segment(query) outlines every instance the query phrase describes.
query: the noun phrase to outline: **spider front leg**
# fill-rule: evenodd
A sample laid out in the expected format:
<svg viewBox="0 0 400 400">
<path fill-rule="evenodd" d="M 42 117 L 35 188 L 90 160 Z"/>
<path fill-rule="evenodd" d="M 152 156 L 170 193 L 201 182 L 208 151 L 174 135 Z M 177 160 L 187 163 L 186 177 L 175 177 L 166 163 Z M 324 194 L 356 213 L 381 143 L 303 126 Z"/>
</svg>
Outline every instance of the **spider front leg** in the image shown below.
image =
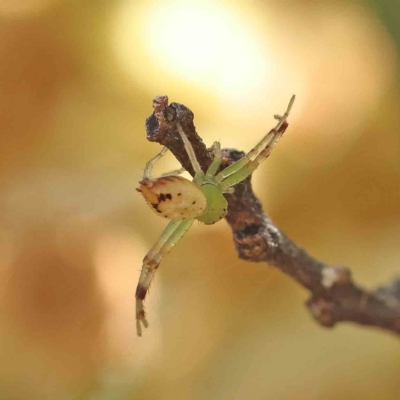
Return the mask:
<svg viewBox="0 0 400 400">
<path fill-rule="evenodd" d="M 163 157 L 168 150 L 168 148 L 167 147 L 163 147 L 163 149 L 155 156 L 146 163 L 143 176 L 143 180 L 151 180 L 152 170 L 154 166 L 154 165 L 159 159 Z M 176 176 L 181 174 L 186 171 L 184 167 L 178 169 L 170 171 L 166 173 L 163 173 L 160 177 L 172 176 Z"/>
<path fill-rule="evenodd" d="M 176 176 L 180 175 L 186 171 L 186 169 L 182 167 L 183 168 L 181 168 L 167 172 L 168 173 L 164 173 L 159 177 Z"/>
<path fill-rule="evenodd" d="M 193 220 L 185 220 L 183 221 L 171 221 L 164 230 L 158 240 L 144 258 L 141 272 L 136 290 L 136 321 L 137 333 L 140 337 L 142 333 L 141 323 L 146 328 L 148 327 L 148 323 L 146 319 L 143 303 L 152 281 L 163 256 L 169 252 L 172 248 L 184 235 L 188 230 L 193 222 Z"/>
<path fill-rule="evenodd" d="M 275 127 L 248 153 L 243 157 L 223 170 L 215 177 L 215 181 L 220 184 L 221 189 L 225 191 L 239 183 L 245 179 L 255 171 L 258 167 L 270 154 L 272 150 L 285 132 L 281 129 L 289 114 L 296 96 L 292 96 L 286 111 L 283 116 L 275 115 L 273 117 L 279 121 Z"/>
<path fill-rule="evenodd" d="M 205 177 L 207 178 L 205 179 L 210 179 L 214 177 L 221 163 L 221 156 L 222 158 L 221 151 L 221 147 L 220 143 L 217 141 L 213 143 L 212 150 L 214 157 L 212 162 L 208 168 Z"/>
<path fill-rule="evenodd" d="M 163 149 L 155 156 L 146 163 L 144 171 L 143 180 L 150 180 L 151 178 L 151 173 L 154 165 L 159 159 L 163 157 L 168 150 L 168 148 L 167 147 L 163 147 Z"/>
</svg>

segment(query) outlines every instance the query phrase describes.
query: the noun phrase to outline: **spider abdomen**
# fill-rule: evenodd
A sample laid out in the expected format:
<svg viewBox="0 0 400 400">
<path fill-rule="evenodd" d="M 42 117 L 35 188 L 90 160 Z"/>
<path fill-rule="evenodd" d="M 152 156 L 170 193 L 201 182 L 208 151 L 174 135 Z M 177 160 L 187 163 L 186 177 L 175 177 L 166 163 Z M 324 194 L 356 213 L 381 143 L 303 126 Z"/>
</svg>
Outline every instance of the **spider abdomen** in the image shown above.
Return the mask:
<svg viewBox="0 0 400 400">
<path fill-rule="evenodd" d="M 190 181 L 180 176 L 166 176 L 155 179 L 145 179 L 140 182 L 140 186 L 137 190 L 142 193 L 146 201 L 153 210 L 160 216 L 172 220 L 183 220 L 194 219 L 203 213 L 206 208 L 207 203 L 206 198 L 201 189 Z"/>
</svg>

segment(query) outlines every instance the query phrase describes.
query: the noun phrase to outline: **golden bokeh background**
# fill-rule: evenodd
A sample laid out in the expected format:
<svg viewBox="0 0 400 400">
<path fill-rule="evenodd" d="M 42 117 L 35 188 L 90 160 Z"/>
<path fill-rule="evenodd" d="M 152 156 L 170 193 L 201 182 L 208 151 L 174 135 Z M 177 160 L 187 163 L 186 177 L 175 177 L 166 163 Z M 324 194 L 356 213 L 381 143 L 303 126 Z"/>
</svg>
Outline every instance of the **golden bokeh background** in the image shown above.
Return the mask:
<svg viewBox="0 0 400 400">
<path fill-rule="evenodd" d="M 196 225 L 163 262 L 146 302 L 150 325 L 142 338 L 135 337 L 134 292 L 143 256 L 167 223 L 152 213 L 135 189 L 146 161 L 160 150 L 158 144 L 147 142 L 144 123 L 155 95 L 165 94 L 192 109 L 199 134 L 209 146 L 216 139 L 224 146 L 248 150 L 273 126 L 273 114 L 283 112 L 293 92 L 298 96 L 283 140 L 253 177 L 254 187 L 271 218 L 295 241 L 326 263 L 349 265 L 359 283 L 374 288 L 392 279 L 400 270 L 400 62 L 400 3 L 395 0 L 180 1 L 118 0 L 0 0 L 0 339 L 0 398 L 8 400 L 64 399 L 229 400 L 243 399 L 306 400 L 397 400 L 400 396 L 400 355 L 398 339 L 390 333 L 343 323 L 331 331 L 316 325 L 303 305 L 309 294 L 275 268 L 239 260 L 234 251 L 230 230 L 225 221 L 213 226 Z M 156 168 L 158 173 L 179 167 L 170 154 Z"/>
</svg>

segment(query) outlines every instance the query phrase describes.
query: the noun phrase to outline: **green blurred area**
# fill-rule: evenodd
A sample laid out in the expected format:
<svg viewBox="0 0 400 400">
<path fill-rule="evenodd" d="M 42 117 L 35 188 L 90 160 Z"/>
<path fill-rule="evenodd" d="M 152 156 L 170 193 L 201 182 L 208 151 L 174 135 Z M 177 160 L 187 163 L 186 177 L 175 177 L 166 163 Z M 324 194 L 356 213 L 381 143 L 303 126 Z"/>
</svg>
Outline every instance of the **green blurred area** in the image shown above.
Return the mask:
<svg viewBox="0 0 400 400">
<path fill-rule="evenodd" d="M 390 33 L 398 49 L 400 46 L 400 5 L 398 1 L 392 0 L 371 0 L 370 3 L 372 7 L 376 10 Z"/>
<path fill-rule="evenodd" d="M 134 291 L 143 257 L 167 222 L 153 214 L 135 190 L 146 161 L 159 151 L 159 145 L 147 141 L 144 126 L 155 95 L 167 94 L 171 101 L 183 103 L 194 112 L 197 130 L 209 147 L 217 139 L 223 146 L 249 150 L 273 124 L 272 115 L 283 111 L 292 93 L 297 95 L 289 129 L 269 159 L 253 175 L 254 188 L 265 209 L 279 227 L 314 256 L 329 263 L 350 266 L 358 283 L 374 288 L 398 275 L 400 260 L 400 107 L 399 88 L 400 5 L 397 1 L 255 1 L 201 2 L 116 1 L 11 0 L 0 2 L 0 184 L 1 324 L 0 399 L 246 399 L 308 400 L 399 399 L 399 358 L 397 338 L 381 331 L 345 324 L 328 331 L 315 324 L 303 305 L 309 295 L 280 272 L 264 264 L 247 263 L 236 257 L 229 228 L 224 221 L 212 226 L 195 226 L 164 260 L 146 303 L 151 326 L 140 340 L 135 334 Z M 160 173 L 179 166 L 170 154 L 155 170 Z"/>
</svg>

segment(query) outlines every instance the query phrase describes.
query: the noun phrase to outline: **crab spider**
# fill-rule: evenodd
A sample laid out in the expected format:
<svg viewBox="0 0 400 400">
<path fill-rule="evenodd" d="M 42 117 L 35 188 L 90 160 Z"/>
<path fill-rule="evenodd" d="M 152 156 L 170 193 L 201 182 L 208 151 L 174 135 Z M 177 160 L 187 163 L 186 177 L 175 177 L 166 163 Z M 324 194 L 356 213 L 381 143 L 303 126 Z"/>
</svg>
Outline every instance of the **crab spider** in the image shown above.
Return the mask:
<svg viewBox="0 0 400 400">
<path fill-rule="evenodd" d="M 185 169 L 173 171 L 158 178 L 151 178 L 152 167 L 167 151 L 166 146 L 146 164 L 143 177 L 137 190 L 142 193 L 149 206 L 161 217 L 171 220 L 159 238 L 144 258 L 141 272 L 136 290 L 136 321 L 137 333 L 140 337 L 142 333 L 142 325 L 147 328 L 148 324 L 145 314 L 143 303 L 157 269 L 164 255 L 168 253 L 189 229 L 195 219 L 208 225 L 214 224 L 223 218 L 227 213 L 228 204 L 223 193 L 230 193 L 234 190 L 234 186 L 248 177 L 268 156 L 283 134 L 281 128 L 288 116 L 296 96 L 292 96 L 286 111 L 283 116 L 275 115 L 274 118 L 278 120 L 277 125 L 247 154 L 217 174 L 221 161 L 221 150 L 219 142 L 215 142 L 212 148 L 214 158 L 205 174 L 199 164 L 191 144 L 188 139 L 180 124 L 176 121 L 176 125 L 195 173 L 192 182 L 178 175 Z"/>
</svg>

